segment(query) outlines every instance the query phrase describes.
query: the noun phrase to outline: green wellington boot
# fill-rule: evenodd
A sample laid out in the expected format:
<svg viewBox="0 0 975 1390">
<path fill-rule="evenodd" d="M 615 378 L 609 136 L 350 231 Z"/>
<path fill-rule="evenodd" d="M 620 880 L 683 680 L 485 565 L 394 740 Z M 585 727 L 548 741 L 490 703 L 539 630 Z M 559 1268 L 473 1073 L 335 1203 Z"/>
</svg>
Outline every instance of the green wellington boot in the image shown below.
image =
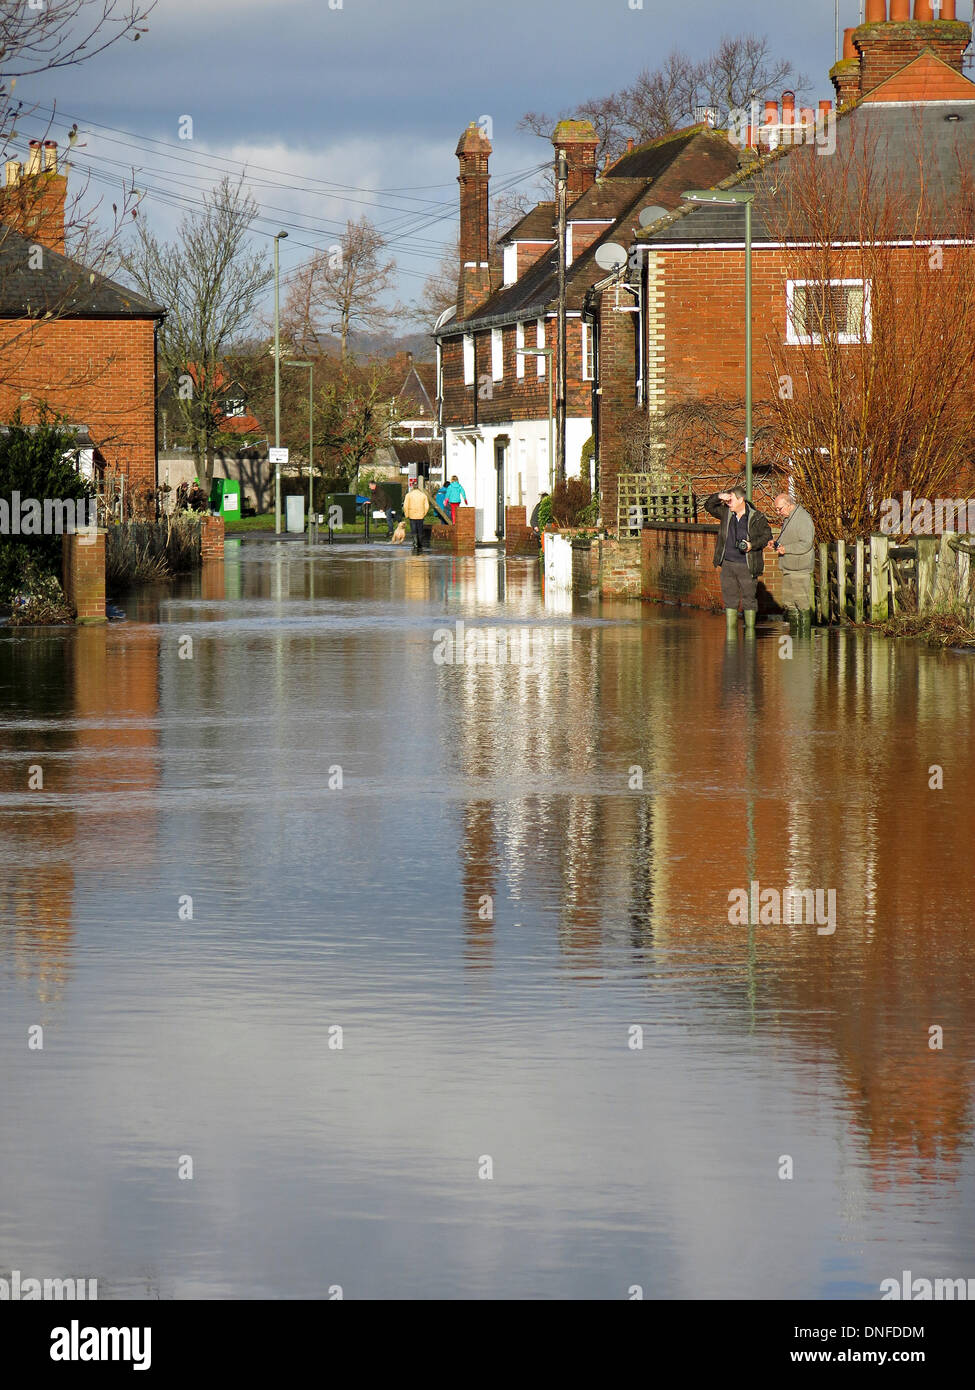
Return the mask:
<svg viewBox="0 0 975 1390">
<path fill-rule="evenodd" d="M 757 614 L 757 610 L 745 610 L 744 614 L 745 628 L 745 634 L 755 636 Z"/>
<path fill-rule="evenodd" d="M 738 609 L 725 608 L 726 618 L 726 630 L 728 635 L 737 635 L 738 627 Z"/>
</svg>

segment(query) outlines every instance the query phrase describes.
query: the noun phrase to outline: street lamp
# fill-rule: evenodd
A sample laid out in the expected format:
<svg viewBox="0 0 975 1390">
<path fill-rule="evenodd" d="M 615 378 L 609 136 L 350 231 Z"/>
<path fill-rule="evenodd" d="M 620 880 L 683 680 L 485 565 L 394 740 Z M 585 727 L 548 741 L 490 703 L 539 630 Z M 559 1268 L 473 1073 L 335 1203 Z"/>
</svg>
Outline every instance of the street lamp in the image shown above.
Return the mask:
<svg viewBox="0 0 975 1390">
<path fill-rule="evenodd" d="M 549 348 L 522 348 L 517 350 L 524 356 L 541 357 L 549 359 L 546 368 L 546 373 L 548 377 L 548 421 L 549 463 L 549 486 L 550 494 L 554 489 L 553 432 L 553 395 L 552 362 L 553 350 Z"/>
<path fill-rule="evenodd" d="M 745 211 L 745 355 L 746 377 L 746 436 L 745 440 L 746 470 L 745 487 L 748 501 L 752 501 L 752 235 L 752 224 L 751 213 L 755 192 L 727 190 L 689 190 L 681 195 L 683 200 L 695 204 L 704 204 L 728 207 L 744 205 Z"/>
<path fill-rule="evenodd" d="M 305 368 L 309 369 L 309 399 L 308 403 L 309 419 L 309 474 L 308 497 L 308 524 L 310 530 L 313 507 L 313 379 L 314 362 L 304 361 L 290 360 L 285 364 L 291 367 Z"/>
<path fill-rule="evenodd" d="M 280 448 L 280 321 L 279 298 L 280 280 L 279 247 L 280 241 L 288 236 L 287 231 L 279 231 L 274 237 L 274 374 L 275 400 L 275 449 Z M 275 533 L 281 534 L 281 483 L 280 462 L 275 464 Z"/>
</svg>

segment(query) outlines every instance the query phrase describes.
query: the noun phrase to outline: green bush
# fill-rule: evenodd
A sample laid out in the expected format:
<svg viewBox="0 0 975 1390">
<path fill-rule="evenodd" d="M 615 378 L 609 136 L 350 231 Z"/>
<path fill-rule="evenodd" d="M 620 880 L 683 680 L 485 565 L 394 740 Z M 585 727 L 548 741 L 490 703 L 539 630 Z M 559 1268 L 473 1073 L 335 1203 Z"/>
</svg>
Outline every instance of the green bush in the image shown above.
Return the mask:
<svg viewBox="0 0 975 1390">
<path fill-rule="evenodd" d="M 75 447 L 74 435 L 61 421 L 45 413 L 36 426 L 23 425 L 19 412 L 0 436 L 0 498 L 9 509 L 14 491 L 24 499 L 69 501 L 89 497 L 91 487 L 64 455 Z M 5 600 L 20 587 L 29 563 L 41 574 L 60 575 L 62 542 L 60 535 L 12 537 L 0 534 L 0 600 Z"/>
</svg>

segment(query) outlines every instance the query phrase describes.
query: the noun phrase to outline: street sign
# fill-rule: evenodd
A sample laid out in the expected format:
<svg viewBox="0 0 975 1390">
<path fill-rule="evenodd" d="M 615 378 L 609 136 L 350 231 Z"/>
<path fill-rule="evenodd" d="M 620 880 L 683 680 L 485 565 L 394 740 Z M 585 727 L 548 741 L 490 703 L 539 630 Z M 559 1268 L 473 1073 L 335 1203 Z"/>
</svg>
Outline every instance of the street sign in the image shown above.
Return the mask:
<svg viewBox="0 0 975 1390">
<path fill-rule="evenodd" d="M 269 447 L 269 462 L 273 464 L 287 464 L 289 460 L 289 452 L 288 448 Z"/>
</svg>

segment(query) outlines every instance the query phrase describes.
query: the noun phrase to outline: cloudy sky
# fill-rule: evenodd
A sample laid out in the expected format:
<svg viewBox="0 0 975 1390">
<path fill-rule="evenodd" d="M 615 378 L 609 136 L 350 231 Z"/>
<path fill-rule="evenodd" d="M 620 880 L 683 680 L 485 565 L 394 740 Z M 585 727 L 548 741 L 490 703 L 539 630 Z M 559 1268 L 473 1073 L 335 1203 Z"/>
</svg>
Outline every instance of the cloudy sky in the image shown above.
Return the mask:
<svg viewBox="0 0 975 1390">
<path fill-rule="evenodd" d="M 768 33 L 775 49 L 812 77 L 816 96 L 832 95 L 827 75 L 834 53 L 834 0 L 809 0 L 785 7 L 762 0 L 687 0 L 680 4 L 652 0 L 591 0 L 340 0 L 277 0 L 157 0 L 146 34 L 135 44 L 126 42 L 84 65 L 21 84 L 17 94 L 40 105 L 17 125 L 23 137 L 41 133 L 42 105 L 58 101 L 57 138 L 76 120 L 85 136 L 73 162 L 94 175 L 92 186 L 111 202 L 126 171 L 149 193 L 144 212 L 161 235 L 170 235 L 183 209 L 197 207 L 202 191 L 221 174 L 245 168 L 263 215 L 255 231 L 266 240 L 281 226 L 290 232 L 281 254 L 285 273 L 314 247 L 333 243 L 348 217 L 367 212 L 389 238 L 400 270 L 399 298 L 412 301 L 455 232 L 457 191 L 454 147 L 467 122 L 490 116 L 493 130 L 492 186 L 533 179 L 531 170 L 551 155 L 545 142 L 515 130 L 527 109 L 557 113 L 588 97 L 606 95 L 658 63 L 675 45 L 701 55 L 724 33 Z M 840 26 L 858 22 L 860 0 L 840 0 Z M 192 139 L 180 139 L 181 117 L 192 117 Z"/>
</svg>

